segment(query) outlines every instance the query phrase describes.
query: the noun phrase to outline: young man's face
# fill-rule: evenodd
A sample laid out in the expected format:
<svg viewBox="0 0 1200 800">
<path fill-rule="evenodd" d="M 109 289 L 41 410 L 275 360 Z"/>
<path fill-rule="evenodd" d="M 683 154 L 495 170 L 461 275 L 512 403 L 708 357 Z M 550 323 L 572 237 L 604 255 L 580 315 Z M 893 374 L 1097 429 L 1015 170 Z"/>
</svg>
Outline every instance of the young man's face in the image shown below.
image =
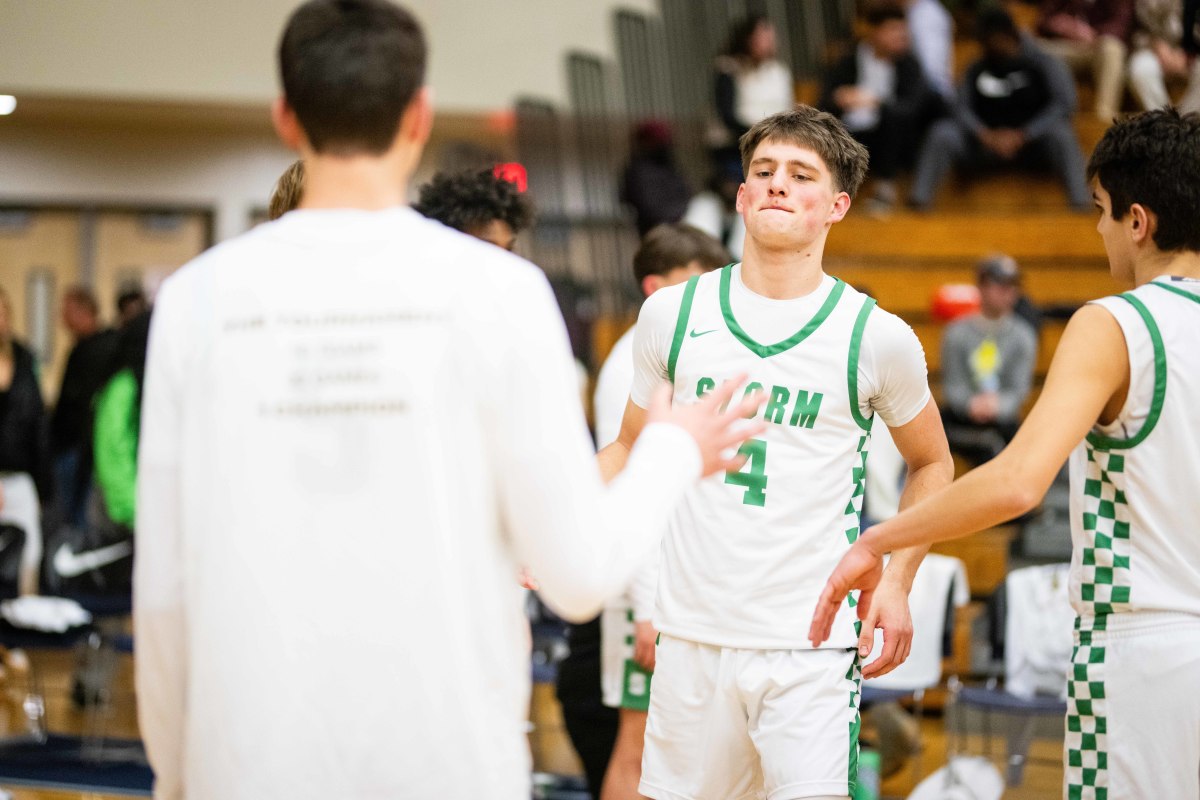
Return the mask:
<svg viewBox="0 0 1200 800">
<path fill-rule="evenodd" d="M 1132 284 L 1134 280 L 1134 270 L 1133 266 L 1135 250 L 1127 228 L 1129 217 L 1128 212 L 1121 221 L 1113 218 L 1111 195 L 1101 186 L 1098 178 L 1093 178 L 1091 182 L 1094 203 L 1100 213 L 1097 228 L 1103 242 L 1113 278 L 1122 284 Z"/>
<path fill-rule="evenodd" d="M 468 229 L 467 233 L 472 236 L 495 245 L 511 252 L 515 248 L 516 234 L 508 223 L 500 219 L 494 219 L 483 225 Z"/>
<path fill-rule="evenodd" d="M 978 284 L 980 292 L 981 310 L 985 316 L 993 319 L 1005 316 L 1013 311 L 1019 299 L 1020 293 L 1019 286 L 1015 283 L 990 280 L 983 280 Z"/>
<path fill-rule="evenodd" d="M 831 173 L 824 161 L 815 151 L 805 146 L 769 139 L 759 144 L 753 153 L 745 181 L 738 192 L 737 209 L 744 219 L 748 237 L 765 246 L 774 248 L 803 246 L 818 240 L 829 226 L 843 218 L 850 204 L 848 195 L 834 187 Z"/>
</svg>

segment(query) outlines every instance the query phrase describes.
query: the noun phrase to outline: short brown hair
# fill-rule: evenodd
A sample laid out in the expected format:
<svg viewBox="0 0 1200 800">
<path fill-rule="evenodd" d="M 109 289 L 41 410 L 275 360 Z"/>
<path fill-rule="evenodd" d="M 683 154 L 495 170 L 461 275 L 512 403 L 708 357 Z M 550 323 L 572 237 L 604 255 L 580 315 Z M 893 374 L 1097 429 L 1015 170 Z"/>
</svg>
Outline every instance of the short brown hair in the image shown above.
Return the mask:
<svg viewBox="0 0 1200 800">
<path fill-rule="evenodd" d="M 652 275 L 664 275 L 674 269 L 698 262 L 703 270 L 710 271 L 730 263 L 732 259 L 725 247 L 714 238 L 696 227 L 683 223 L 659 224 L 647 233 L 633 259 L 634 276 L 640 286 L 645 277 Z"/>
<path fill-rule="evenodd" d="M 305 179 L 305 168 L 302 160 L 298 160 L 293 163 L 282 173 L 277 182 L 270 198 L 268 210 L 268 220 L 275 220 L 298 207 L 304 187 Z"/>
<path fill-rule="evenodd" d="M 427 43 L 418 21 L 406 10 L 387 0 L 310 0 L 291 13 L 278 48 L 278 64 L 286 102 L 294 112 L 314 152 L 338 155 L 381 155 L 391 147 L 399 129 L 402 116 L 424 82 Z"/>
<path fill-rule="evenodd" d="M 748 174 L 751 160 L 757 147 L 765 141 L 781 141 L 810 148 L 824 160 L 831 173 L 835 188 L 848 194 L 853 198 L 863 182 L 867 171 L 868 155 L 866 148 L 853 137 L 836 116 L 799 103 L 791 110 L 778 113 L 763 119 L 750 128 L 739 140 L 744 172 Z"/>
</svg>

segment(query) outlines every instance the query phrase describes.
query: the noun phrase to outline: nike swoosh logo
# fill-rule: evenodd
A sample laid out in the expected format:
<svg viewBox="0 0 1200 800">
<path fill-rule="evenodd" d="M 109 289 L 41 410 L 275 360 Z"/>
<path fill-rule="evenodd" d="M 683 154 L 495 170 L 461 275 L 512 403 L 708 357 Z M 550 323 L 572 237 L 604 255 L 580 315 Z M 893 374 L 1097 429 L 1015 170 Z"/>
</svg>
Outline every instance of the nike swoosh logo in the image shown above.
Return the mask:
<svg viewBox="0 0 1200 800">
<path fill-rule="evenodd" d="M 690 338 L 694 338 L 705 335 L 709 333 L 716 332 L 717 329 L 713 329 L 705 331 L 698 332 L 694 328 L 689 334 Z"/>
<path fill-rule="evenodd" d="M 133 542 L 125 541 L 90 551 L 79 553 L 74 553 L 68 544 L 62 544 L 55 554 L 53 564 L 56 572 L 63 577 L 72 578 L 116 561 L 132 553 L 133 549 Z"/>
</svg>

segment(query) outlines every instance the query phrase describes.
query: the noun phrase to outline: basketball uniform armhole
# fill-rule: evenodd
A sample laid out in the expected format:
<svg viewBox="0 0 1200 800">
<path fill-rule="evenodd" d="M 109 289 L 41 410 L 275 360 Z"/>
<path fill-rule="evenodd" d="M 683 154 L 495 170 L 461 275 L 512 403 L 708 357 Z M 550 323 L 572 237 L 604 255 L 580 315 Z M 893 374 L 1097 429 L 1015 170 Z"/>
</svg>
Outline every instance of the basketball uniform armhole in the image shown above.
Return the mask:
<svg viewBox="0 0 1200 800">
<path fill-rule="evenodd" d="M 1093 431 L 1087 435 L 1087 443 L 1093 447 L 1107 450 L 1132 448 L 1144 440 L 1152 432 L 1161 414 L 1167 388 L 1167 366 L 1165 349 L 1161 333 L 1155 320 L 1148 308 L 1132 293 L 1125 293 L 1118 296 L 1133 306 L 1147 327 L 1154 350 L 1154 389 L 1151 407 L 1141 428 L 1134 436 L 1125 439 L 1107 436 Z"/>
<path fill-rule="evenodd" d="M 679 311 L 668 360 L 668 374 L 670 382 L 674 385 L 675 379 L 676 367 L 685 335 L 696 288 L 700 276 L 693 276 L 688 282 L 684 291 Z"/>
<path fill-rule="evenodd" d="M 875 298 L 867 297 L 859 313 L 853 328 L 848 355 L 847 378 L 848 392 L 850 409 L 855 421 L 863 431 L 870 432 L 874 417 L 867 418 L 863 416 L 859 408 L 858 371 L 862 339 L 867 320 L 876 303 Z"/>
</svg>

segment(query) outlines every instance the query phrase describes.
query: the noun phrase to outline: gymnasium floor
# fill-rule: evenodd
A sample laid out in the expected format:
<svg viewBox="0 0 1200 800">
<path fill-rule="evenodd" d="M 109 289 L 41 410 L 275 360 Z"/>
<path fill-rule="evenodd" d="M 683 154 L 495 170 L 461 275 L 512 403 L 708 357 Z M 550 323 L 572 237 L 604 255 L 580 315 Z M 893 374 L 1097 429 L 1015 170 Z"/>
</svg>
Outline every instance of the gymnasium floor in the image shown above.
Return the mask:
<svg viewBox="0 0 1200 800">
<path fill-rule="evenodd" d="M 74 655 L 62 652 L 40 652 L 34 654 L 44 686 L 49 730 L 61 733 L 77 733 L 83 729 L 85 715 L 73 707 L 69 695 Z M 1034 740 L 1022 786 L 1004 794 L 1010 800 L 1050 800 L 1061 796 L 1061 744 L 1049 738 Z M 132 685 L 132 660 L 122 655 L 117 678 L 114 710 L 109 722 L 108 732 L 115 737 L 133 737 L 137 735 L 136 715 Z M 569 769 L 573 754 L 559 752 L 565 739 L 554 729 L 559 720 L 556 708 L 537 708 L 534 717 L 541 720 L 543 739 L 534 741 L 535 755 L 539 760 L 552 761 Z M 922 723 L 924 775 L 928 776 L 945 762 L 947 742 L 941 718 L 926 718 Z M 17 800 L 117 800 L 118 795 L 9 788 Z M 883 797 L 905 797 L 913 787 L 915 773 L 911 765 L 883 783 L 882 788 Z M 552 693 L 534 690 L 535 704 L 541 705 L 552 702 Z M 0 710 L 0 720 L 7 726 L 12 704 L 5 702 Z M 968 742 L 971 752 L 981 752 L 978 738 Z M 1000 752 L 1002 744 L 997 742 L 995 752 Z"/>
</svg>

